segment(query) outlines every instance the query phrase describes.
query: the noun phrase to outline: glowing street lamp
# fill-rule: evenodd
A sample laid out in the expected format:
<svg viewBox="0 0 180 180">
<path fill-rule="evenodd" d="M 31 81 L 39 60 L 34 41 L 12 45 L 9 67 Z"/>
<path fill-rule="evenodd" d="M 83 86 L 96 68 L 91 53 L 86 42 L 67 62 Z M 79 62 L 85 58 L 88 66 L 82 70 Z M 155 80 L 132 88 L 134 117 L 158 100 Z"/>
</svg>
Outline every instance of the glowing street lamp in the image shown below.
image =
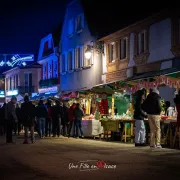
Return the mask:
<svg viewBox="0 0 180 180">
<path fill-rule="evenodd" d="M 85 57 L 86 59 L 90 59 L 92 55 L 92 47 L 88 45 L 86 50 L 85 53 Z"/>
</svg>

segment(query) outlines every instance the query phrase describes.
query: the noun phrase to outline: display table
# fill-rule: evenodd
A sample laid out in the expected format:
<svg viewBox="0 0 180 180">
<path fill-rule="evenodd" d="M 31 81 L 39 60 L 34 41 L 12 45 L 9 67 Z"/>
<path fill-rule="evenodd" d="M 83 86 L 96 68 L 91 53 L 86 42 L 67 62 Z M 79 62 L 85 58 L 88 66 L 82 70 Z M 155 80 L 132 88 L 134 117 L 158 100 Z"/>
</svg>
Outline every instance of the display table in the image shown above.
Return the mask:
<svg viewBox="0 0 180 180">
<path fill-rule="evenodd" d="M 102 125 L 101 127 L 101 122 L 98 120 L 82 120 L 82 129 L 85 137 L 93 137 L 98 136 L 104 132 L 103 129 Z"/>
</svg>

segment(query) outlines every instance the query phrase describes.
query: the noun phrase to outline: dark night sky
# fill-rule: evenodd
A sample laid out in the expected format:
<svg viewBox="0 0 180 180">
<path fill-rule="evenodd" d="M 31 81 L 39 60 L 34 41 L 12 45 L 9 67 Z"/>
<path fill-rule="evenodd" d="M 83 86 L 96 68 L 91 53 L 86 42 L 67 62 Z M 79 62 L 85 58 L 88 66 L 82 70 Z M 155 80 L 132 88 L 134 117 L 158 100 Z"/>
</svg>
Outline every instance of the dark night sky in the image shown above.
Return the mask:
<svg viewBox="0 0 180 180">
<path fill-rule="evenodd" d="M 0 53 L 38 53 L 40 41 L 43 37 L 50 33 L 63 21 L 65 8 L 66 3 L 70 0 L 1 0 L 0 3 Z M 145 13 L 145 8 L 143 13 L 142 11 L 142 7 L 140 3 L 139 10 L 137 8 L 133 8 L 129 11 L 126 10 L 130 7 L 129 2 L 125 1 L 121 1 L 120 7 L 118 1 L 114 0 L 114 4 L 111 0 L 111 4 L 115 5 L 118 13 L 121 12 L 119 17 L 122 21 L 117 22 L 129 21 L 126 19 L 132 20 L 134 16 L 141 15 Z M 97 4 L 97 0 L 88 0 L 84 1 L 91 4 L 92 8 L 97 6 L 98 10 L 102 15 L 102 21 L 103 17 L 103 13 L 101 13 L 102 9 L 102 2 Z M 113 13 L 109 12 L 111 21 L 113 15 L 115 11 L 113 11 L 114 7 L 113 5 L 112 12 Z M 95 15 L 91 18 L 94 23 L 97 20 Z M 132 13 L 133 9 L 134 14 L 130 16 L 129 13 Z M 105 4 L 109 7 L 109 1 Z M 148 6 L 144 6 L 148 9 L 151 8 Z M 90 7 L 90 12 L 93 12 Z M 123 2 L 127 2 L 124 5 Z M 108 12 L 106 10 L 105 14 Z"/>
<path fill-rule="evenodd" d="M 0 43 L 0 53 L 32 53 L 36 52 L 37 53 L 39 49 L 40 39 L 47 35 L 61 23 L 63 19 L 65 11 L 65 6 L 68 0 L 26 0 L 1 0 L 0 3 Z"/>
</svg>

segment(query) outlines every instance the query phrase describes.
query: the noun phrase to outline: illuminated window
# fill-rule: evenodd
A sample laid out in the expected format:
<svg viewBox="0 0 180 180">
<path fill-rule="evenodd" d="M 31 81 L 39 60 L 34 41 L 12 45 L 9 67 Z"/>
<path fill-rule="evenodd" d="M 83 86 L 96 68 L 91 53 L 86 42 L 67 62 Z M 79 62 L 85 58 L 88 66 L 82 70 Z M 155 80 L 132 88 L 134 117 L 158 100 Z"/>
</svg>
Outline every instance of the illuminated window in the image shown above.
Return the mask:
<svg viewBox="0 0 180 180">
<path fill-rule="evenodd" d="M 81 67 L 81 48 L 79 47 L 75 49 L 75 68 L 77 69 Z"/>
</svg>

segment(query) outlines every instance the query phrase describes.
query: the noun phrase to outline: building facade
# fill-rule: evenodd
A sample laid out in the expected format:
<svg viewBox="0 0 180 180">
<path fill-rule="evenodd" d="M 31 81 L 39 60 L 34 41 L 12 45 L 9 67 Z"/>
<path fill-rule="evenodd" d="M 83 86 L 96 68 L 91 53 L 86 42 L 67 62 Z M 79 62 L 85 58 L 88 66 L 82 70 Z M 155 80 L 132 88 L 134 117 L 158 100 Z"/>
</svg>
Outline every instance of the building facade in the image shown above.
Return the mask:
<svg viewBox="0 0 180 180">
<path fill-rule="evenodd" d="M 6 101 L 9 101 L 12 95 L 19 96 L 17 95 L 22 96 L 26 93 L 29 93 L 27 94 L 32 95 L 32 93 L 37 93 L 39 88 L 39 82 L 41 78 L 41 67 L 39 64 L 35 63 L 35 64 L 29 66 L 23 67 L 16 67 L 10 70 L 3 73 L 5 76 L 5 93 Z"/>
<path fill-rule="evenodd" d="M 108 83 L 127 79 L 134 76 L 150 72 L 154 72 L 163 70 L 167 69 L 178 68 L 180 67 L 179 59 L 180 55 L 180 23 L 179 14 L 173 13 L 167 10 L 161 12 L 129 26 L 101 39 L 105 44 L 105 48 L 106 58 L 103 59 L 103 71 L 106 75 L 106 82 Z M 168 100 L 172 101 L 174 93 L 174 90 L 168 88 L 164 91 L 160 91 L 163 97 L 167 93 L 171 94 Z"/>
<path fill-rule="evenodd" d="M 58 92 L 59 87 L 58 84 L 60 84 L 60 74 L 59 57 L 58 48 L 56 47 L 55 46 L 52 33 L 51 35 L 50 33 L 49 35 L 42 39 L 40 45 L 39 53 L 38 58 L 38 63 L 41 64 L 41 78 L 39 82 L 39 93 L 41 93 L 43 91 L 44 94 L 46 88 L 47 93 L 53 89 L 56 89 Z M 52 88 L 53 87 L 55 88 Z"/>
<path fill-rule="evenodd" d="M 62 30 L 60 41 L 60 54 L 61 52 L 60 61 L 60 72 L 61 76 L 60 85 L 61 91 L 77 91 L 92 88 L 92 87 L 102 83 L 102 54 L 98 52 L 96 46 L 95 41 L 96 43 L 96 38 L 92 35 L 88 27 L 88 23 L 85 17 L 83 7 L 79 0 L 74 0 L 67 5 L 67 7 L 63 25 Z"/>
</svg>

